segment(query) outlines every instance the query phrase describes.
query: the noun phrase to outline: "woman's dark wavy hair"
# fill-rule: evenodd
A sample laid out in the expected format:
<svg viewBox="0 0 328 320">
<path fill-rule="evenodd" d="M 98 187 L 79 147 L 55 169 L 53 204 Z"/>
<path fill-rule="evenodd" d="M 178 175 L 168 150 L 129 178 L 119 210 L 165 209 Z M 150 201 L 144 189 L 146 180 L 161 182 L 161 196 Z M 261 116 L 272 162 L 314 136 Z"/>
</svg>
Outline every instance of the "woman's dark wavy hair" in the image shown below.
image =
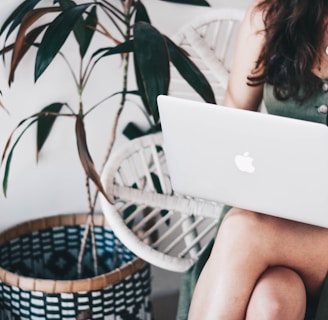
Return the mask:
<svg viewBox="0 0 328 320">
<path fill-rule="evenodd" d="M 327 13 L 328 4 L 328 0 L 263 0 L 258 4 L 257 9 L 262 11 L 265 28 L 265 43 L 254 71 L 259 68 L 263 71 L 259 77 L 250 75 L 249 80 L 249 85 L 256 85 L 265 82 L 273 85 L 275 95 L 277 99 L 282 100 L 293 98 L 304 101 L 313 95 L 317 89 L 320 83 L 320 79 L 314 75 L 311 70 L 317 58 L 317 53 L 321 46 L 325 28 L 326 28 L 324 19 Z M 299 95 L 301 87 L 303 91 L 302 97 Z"/>
</svg>

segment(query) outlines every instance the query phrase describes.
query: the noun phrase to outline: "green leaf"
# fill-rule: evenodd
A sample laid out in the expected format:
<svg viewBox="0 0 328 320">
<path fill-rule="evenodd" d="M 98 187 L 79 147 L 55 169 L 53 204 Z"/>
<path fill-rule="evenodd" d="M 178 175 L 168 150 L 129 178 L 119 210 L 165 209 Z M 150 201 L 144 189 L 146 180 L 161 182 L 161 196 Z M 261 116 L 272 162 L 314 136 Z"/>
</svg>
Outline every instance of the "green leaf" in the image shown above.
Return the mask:
<svg viewBox="0 0 328 320">
<path fill-rule="evenodd" d="M 21 22 L 21 21 L 23 17 L 27 12 L 35 7 L 41 0 L 26 0 L 20 4 L 9 16 L 2 25 L 0 31 L 0 36 L 5 31 L 10 24 L 12 24 L 11 25 L 6 35 L 6 40 L 10 35 Z"/>
<path fill-rule="evenodd" d="M 2 184 L 3 190 L 4 195 L 7 196 L 8 184 L 9 174 L 12 160 L 14 151 L 18 143 L 24 134 L 29 128 L 29 127 L 37 121 L 37 119 L 35 119 L 31 121 L 27 126 L 20 134 L 13 145 L 8 154 L 5 167 L 4 176 Z M 9 144 L 10 140 L 8 140 L 6 147 L 7 148 Z M 27 120 L 27 118 L 20 123 L 21 124 Z"/>
<path fill-rule="evenodd" d="M 94 29 L 97 24 L 98 19 L 97 18 L 96 10 L 96 6 L 93 6 L 87 17 L 85 21 L 82 17 L 78 19 L 73 29 L 74 35 L 79 45 L 80 53 L 81 57 L 84 57 L 87 51 L 91 41 L 94 34 Z M 71 0 L 59 0 L 60 5 L 62 6 L 64 10 L 77 6 L 75 2 Z"/>
<path fill-rule="evenodd" d="M 18 30 L 13 48 L 9 80 L 9 85 L 13 81 L 14 75 L 17 65 L 28 49 L 28 47 L 32 45 L 26 35 L 26 31 L 30 29 L 33 24 L 46 14 L 53 12 L 57 12 L 61 9 L 57 6 L 51 7 L 44 7 L 30 10 L 26 13 L 22 19 Z M 34 30 L 39 30 L 41 32 L 43 28 L 47 26 L 45 25 L 36 27 Z M 34 31 L 35 36 L 38 36 L 37 32 Z M 28 33 L 31 35 L 32 32 Z"/>
<path fill-rule="evenodd" d="M 44 35 L 37 53 L 36 61 L 35 66 L 35 82 L 39 78 L 49 65 L 62 47 L 68 36 L 73 29 L 76 23 L 85 11 L 92 3 L 85 3 L 87 4 L 78 5 L 74 7 L 68 9 L 64 11 L 58 16 L 55 19 L 49 26 Z"/>
<path fill-rule="evenodd" d="M 84 21 L 82 17 L 79 17 L 79 18 L 76 22 L 73 28 L 73 32 L 76 40 L 79 45 L 81 58 L 84 55 L 82 54 L 83 50 L 82 47 L 84 47 L 85 37 L 85 32 Z M 76 6 L 76 4 L 74 1 L 70 0 L 59 0 L 55 2 L 58 2 L 63 9 L 63 11 Z"/>
<path fill-rule="evenodd" d="M 137 5 L 135 20 L 135 22 L 142 22 L 140 21 L 146 22 L 150 24 L 151 22 L 147 11 L 144 5 L 139 1 Z"/>
<path fill-rule="evenodd" d="M 16 127 L 11 133 L 8 139 L 7 140 L 4 150 L 2 154 L 1 162 L 1 166 L 3 163 L 5 158 L 6 158 L 8 150 L 11 144 L 12 139 L 17 130 L 25 123 L 29 120 L 30 120 L 37 117 L 37 114 L 35 114 L 27 118 L 22 119 Z"/>
<path fill-rule="evenodd" d="M 205 6 L 210 7 L 210 5 L 207 1 L 203 0 L 162 0 L 162 1 L 175 3 L 186 4 L 202 6 Z"/>
<path fill-rule="evenodd" d="M 17 38 L 15 43 L 11 46 L 5 47 L 3 50 L 5 51 L 0 51 L 0 54 L 4 54 L 8 51 L 13 50 L 12 58 L 10 67 L 9 80 L 8 79 L 9 85 L 14 81 L 14 75 L 19 63 L 34 43 L 34 42 L 37 38 L 47 26 L 48 25 L 41 25 L 32 30 L 25 36 L 22 35 L 22 39 Z"/>
<path fill-rule="evenodd" d="M 151 114 L 151 112 L 148 100 L 147 99 L 146 93 L 142 78 L 139 68 L 137 63 L 135 62 L 134 64 L 135 76 L 139 94 L 140 96 L 146 111 L 149 113 L 147 114 Z M 135 60 L 136 62 L 136 57 Z"/>
<path fill-rule="evenodd" d="M 165 37 L 169 49 L 171 60 L 174 65 L 181 75 L 191 86 L 205 101 L 211 103 L 215 103 L 215 97 L 214 93 L 210 84 L 206 78 L 200 70 L 189 58 L 185 51 L 179 47 L 172 41 L 169 38 Z"/>
<path fill-rule="evenodd" d="M 126 138 L 127 137 L 130 140 L 146 135 L 145 134 L 134 122 L 129 122 L 124 128 L 122 131 L 122 132 Z"/>
<path fill-rule="evenodd" d="M 76 6 L 76 3 L 72 0 L 55 0 L 54 3 L 57 3 L 65 10 L 71 7 Z"/>
<path fill-rule="evenodd" d="M 92 57 L 96 57 L 96 56 L 101 54 L 101 55 L 97 60 L 98 62 L 101 58 L 115 54 L 119 54 L 133 52 L 134 50 L 134 42 L 131 40 L 127 40 L 127 41 L 120 44 L 115 47 L 108 47 L 102 48 L 96 51 L 92 56 Z"/>
<path fill-rule="evenodd" d="M 82 57 L 84 57 L 90 45 L 92 39 L 95 32 L 95 29 L 98 22 L 97 11 L 96 6 L 93 6 L 89 13 L 88 12 L 88 16 L 84 22 L 84 42 L 80 42 L 80 53 Z"/>
<path fill-rule="evenodd" d="M 135 24 L 134 29 L 135 61 L 137 65 L 136 73 L 140 72 L 140 78 L 138 84 L 144 92 L 147 103 L 154 118 L 155 123 L 159 121 L 159 116 L 157 102 L 157 96 L 161 94 L 167 94 L 169 85 L 170 74 L 168 49 L 165 40 L 159 31 L 149 24 L 141 22 Z"/>
<path fill-rule="evenodd" d="M 0 108 L 1 108 L 7 112 L 9 114 L 8 110 L 7 110 L 1 100 L 0 101 Z M 0 89 L 0 96 L 2 96 L 2 92 Z"/>
<path fill-rule="evenodd" d="M 37 157 L 49 135 L 57 117 L 62 108 L 65 104 L 64 103 L 56 102 L 58 103 L 53 103 L 49 105 L 42 109 L 38 116 L 37 121 Z"/>
</svg>

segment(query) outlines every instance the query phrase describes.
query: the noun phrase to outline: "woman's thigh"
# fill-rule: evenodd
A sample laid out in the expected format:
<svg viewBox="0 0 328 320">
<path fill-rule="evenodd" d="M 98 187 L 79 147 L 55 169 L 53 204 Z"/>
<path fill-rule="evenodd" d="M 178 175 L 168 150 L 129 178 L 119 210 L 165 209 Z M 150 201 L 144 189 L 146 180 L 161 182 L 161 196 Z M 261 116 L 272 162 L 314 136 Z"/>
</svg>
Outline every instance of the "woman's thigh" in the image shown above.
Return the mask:
<svg viewBox="0 0 328 320">
<path fill-rule="evenodd" d="M 255 237 L 265 248 L 265 257 L 268 267 L 273 266 L 284 266 L 296 271 L 301 277 L 309 293 L 314 296 L 318 294 L 321 286 L 326 276 L 328 268 L 328 229 L 293 221 L 233 208 L 227 215 L 221 227 L 226 223 L 232 218 L 235 224 L 245 224 L 245 220 L 251 219 L 253 225 L 250 234 L 245 233 L 245 237 Z"/>
<path fill-rule="evenodd" d="M 244 319 L 250 299 L 259 280 L 268 268 L 282 266 L 294 270 L 299 275 L 311 297 L 315 298 L 319 293 L 328 269 L 328 229 L 321 228 L 236 208 L 232 208 L 226 215 L 221 225 L 209 258 L 199 278 L 194 292 L 189 314 L 190 319 L 200 319 L 201 317 L 209 319 Z"/>
<path fill-rule="evenodd" d="M 316 296 L 319 292 L 322 284 L 326 276 L 328 268 L 328 229 L 302 223 L 277 218 L 269 217 L 272 224 L 272 230 L 273 236 L 276 240 L 276 248 L 274 251 L 277 255 L 272 257 L 274 265 L 279 265 L 286 266 L 294 270 L 296 270 L 303 280 L 306 287 L 310 294 Z"/>
</svg>

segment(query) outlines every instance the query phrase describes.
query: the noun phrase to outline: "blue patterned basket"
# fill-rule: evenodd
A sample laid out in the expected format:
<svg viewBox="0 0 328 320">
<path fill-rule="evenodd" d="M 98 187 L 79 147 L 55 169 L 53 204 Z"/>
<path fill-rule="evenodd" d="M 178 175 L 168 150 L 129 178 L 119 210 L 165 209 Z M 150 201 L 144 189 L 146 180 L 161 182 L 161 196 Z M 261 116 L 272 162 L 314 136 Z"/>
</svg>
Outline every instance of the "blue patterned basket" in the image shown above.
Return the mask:
<svg viewBox="0 0 328 320">
<path fill-rule="evenodd" d="M 103 319 L 108 320 L 146 320 L 151 319 L 151 281 L 150 266 L 131 252 L 117 239 L 112 231 L 106 225 L 103 215 L 95 215 L 95 233 L 97 248 L 97 262 L 99 276 L 93 276 L 93 263 L 91 241 L 88 240 L 82 264 L 82 278 L 77 279 L 77 260 L 87 220 L 87 215 L 71 215 L 63 215 L 35 220 L 18 225 L 0 234 L 0 319 L 17 319 L 46 320 L 50 319 L 71 320 Z"/>
</svg>

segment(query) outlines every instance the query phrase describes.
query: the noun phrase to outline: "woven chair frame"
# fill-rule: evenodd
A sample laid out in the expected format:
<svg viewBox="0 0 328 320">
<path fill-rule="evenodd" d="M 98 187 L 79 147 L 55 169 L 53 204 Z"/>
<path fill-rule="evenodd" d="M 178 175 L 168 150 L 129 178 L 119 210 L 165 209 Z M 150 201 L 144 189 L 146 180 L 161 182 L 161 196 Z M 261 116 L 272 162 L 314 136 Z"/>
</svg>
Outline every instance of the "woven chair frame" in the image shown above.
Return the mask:
<svg viewBox="0 0 328 320">
<path fill-rule="evenodd" d="M 194 19 L 179 30 L 172 38 L 174 42 L 185 50 L 189 55 L 191 59 L 200 69 L 212 86 L 217 102 L 221 102 L 226 88 L 236 40 L 241 21 L 245 13 L 245 10 L 234 8 L 219 8 L 211 11 Z M 199 100 L 200 98 L 183 79 L 176 69 L 172 65 L 171 70 L 171 76 L 170 93 L 171 95 L 194 100 Z"/>
<path fill-rule="evenodd" d="M 112 203 L 109 203 L 103 196 L 101 200 L 103 212 L 115 233 L 125 246 L 137 255 L 148 262 L 161 268 L 177 272 L 184 272 L 194 263 L 216 231 L 217 222 L 222 210 L 222 204 L 180 195 L 173 192 L 166 164 L 164 152 L 162 146 L 162 134 L 158 133 L 142 137 L 128 142 L 114 154 L 106 165 L 102 178 L 105 189 Z"/>
<path fill-rule="evenodd" d="M 178 272 L 184 272 L 195 262 L 216 231 L 216 226 L 221 214 L 223 205 L 216 203 L 175 194 L 171 185 L 162 144 L 161 133 L 136 139 L 125 145 L 116 152 L 107 163 L 102 178 L 111 203 L 102 198 L 102 206 L 104 213 L 113 229 L 122 242 L 134 253 L 150 263 L 165 269 Z M 187 51 L 193 61 L 205 75 L 213 87 L 218 102 L 222 101 L 224 92 L 226 88 L 237 32 L 244 14 L 243 10 L 227 8 L 215 10 L 192 21 L 182 28 L 172 39 L 176 43 Z M 171 66 L 171 76 L 170 95 L 192 99 L 200 99 L 192 91 L 173 66 Z"/>
<path fill-rule="evenodd" d="M 109 160 L 102 176 L 103 183 L 112 203 L 102 197 L 102 207 L 105 215 L 114 231 L 122 242 L 134 253 L 150 263 L 167 270 L 182 272 L 186 271 L 198 258 L 216 231 L 217 223 L 221 216 L 223 205 L 221 204 L 179 195 L 173 192 L 162 145 L 161 133 L 136 139 L 122 146 Z M 189 55 L 192 61 L 199 67 L 211 84 L 218 103 L 222 102 L 224 93 L 227 85 L 235 42 L 240 24 L 244 16 L 245 10 L 225 8 L 212 11 L 193 20 L 182 28 L 172 37 L 173 41 L 184 49 Z M 190 87 L 172 65 L 171 74 L 170 95 L 195 100 L 201 99 Z"/>
</svg>

